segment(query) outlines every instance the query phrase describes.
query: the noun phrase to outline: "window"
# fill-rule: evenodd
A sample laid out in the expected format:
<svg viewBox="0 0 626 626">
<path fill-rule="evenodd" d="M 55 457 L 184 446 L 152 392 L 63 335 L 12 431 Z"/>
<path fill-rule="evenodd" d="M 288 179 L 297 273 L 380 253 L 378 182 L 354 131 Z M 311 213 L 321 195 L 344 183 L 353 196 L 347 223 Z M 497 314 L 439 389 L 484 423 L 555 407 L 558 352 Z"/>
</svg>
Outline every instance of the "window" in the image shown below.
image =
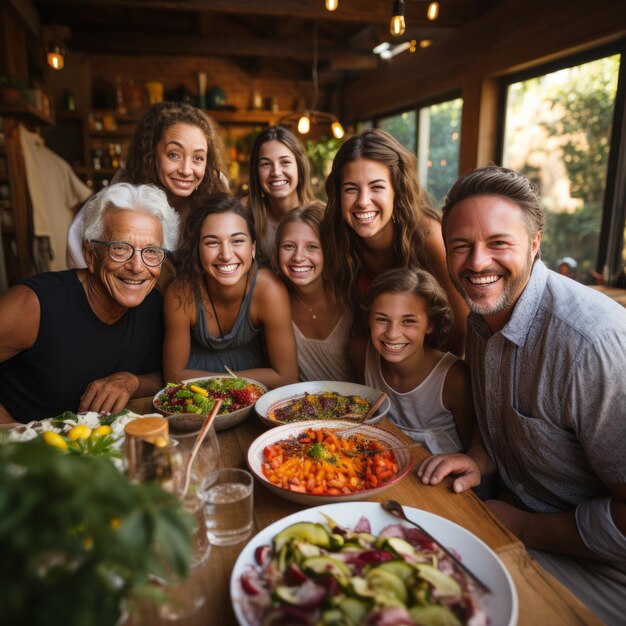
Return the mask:
<svg viewBox="0 0 626 626">
<path fill-rule="evenodd" d="M 379 119 L 378 122 L 378 127 L 386 131 L 394 137 L 405 147 L 412 153 L 416 153 L 416 111 L 404 111 L 404 112 L 391 116 Z"/>
<path fill-rule="evenodd" d="M 611 149 L 619 149 L 611 144 L 620 61 L 620 54 L 611 54 L 558 69 L 512 82 L 507 85 L 502 163 L 506 167 L 523 172 L 537 184 L 546 210 L 546 222 L 541 245 L 543 261 L 552 269 L 559 270 L 564 258 L 578 280 L 588 283 L 596 282 L 601 278 L 596 271 L 603 254 L 600 248 L 604 220 L 607 224 L 605 207 Z M 623 238 L 623 215 L 618 235 Z"/>
<path fill-rule="evenodd" d="M 461 129 L 462 99 L 457 98 L 419 109 L 418 150 L 418 170 L 420 183 L 428 192 L 434 207 L 440 207 L 448 190 L 459 176 L 459 158 Z"/>
</svg>

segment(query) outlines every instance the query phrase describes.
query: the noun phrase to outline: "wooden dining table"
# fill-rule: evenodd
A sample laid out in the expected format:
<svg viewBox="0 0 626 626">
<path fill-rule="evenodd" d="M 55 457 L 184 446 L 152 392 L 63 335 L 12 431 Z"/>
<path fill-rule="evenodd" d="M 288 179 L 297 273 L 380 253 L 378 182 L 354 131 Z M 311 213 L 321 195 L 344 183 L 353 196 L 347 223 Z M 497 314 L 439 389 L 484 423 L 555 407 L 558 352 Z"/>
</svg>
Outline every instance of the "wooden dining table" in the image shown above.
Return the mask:
<svg viewBox="0 0 626 626">
<path fill-rule="evenodd" d="M 567 589 L 539 565 L 527 552 L 521 541 L 496 519 L 480 499 L 471 491 L 459 494 L 453 492 L 448 478 L 436 486 L 423 485 L 414 471 L 430 453 L 420 446 L 413 448 L 413 467 L 405 477 L 382 494 L 366 499 L 376 502 L 392 498 L 406 505 L 439 515 L 460 525 L 484 541 L 499 557 L 513 578 L 519 601 L 518 626 L 535 626 L 602 625 L 602 621 L 597 618 Z M 200 579 L 205 596 L 203 605 L 192 614 L 177 621 L 180 626 L 237 626 L 237 620 L 232 607 L 229 588 L 232 569 L 239 554 L 250 538 L 273 522 L 306 508 L 273 493 L 257 481 L 254 486 L 253 529 L 249 537 L 237 545 L 225 547 L 212 546 L 208 559 L 192 574 Z M 251 443 L 268 428 L 253 415 L 243 423 L 235 427 L 218 433 L 221 467 L 247 468 L 246 455 Z M 124 626 L 160 625 L 172 622 L 161 621 L 157 609 L 144 611 L 131 617 Z M 131 402 L 128 408 L 139 414 L 152 413 L 151 399 L 139 399 Z M 397 427 L 385 418 L 379 425 L 409 442 Z M 491 626 L 503 626 L 492 622 Z"/>
</svg>

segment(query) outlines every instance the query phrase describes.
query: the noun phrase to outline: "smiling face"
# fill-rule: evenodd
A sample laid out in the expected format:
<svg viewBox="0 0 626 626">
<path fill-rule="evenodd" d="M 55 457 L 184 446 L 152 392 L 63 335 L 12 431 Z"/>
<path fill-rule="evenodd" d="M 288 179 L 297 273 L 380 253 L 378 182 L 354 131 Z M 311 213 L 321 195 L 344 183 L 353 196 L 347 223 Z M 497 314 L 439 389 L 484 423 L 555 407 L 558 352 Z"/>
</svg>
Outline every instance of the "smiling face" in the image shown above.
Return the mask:
<svg viewBox="0 0 626 626">
<path fill-rule="evenodd" d="M 205 174 L 208 148 L 206 138 L 202 130 L 196 126 L 184 123 L 177 123 L 165 129 L 156 150 L 156 164 L 158 177 L 166 192 L 172 204 L 176 204 L 176 199 L 189 197 L 200 184 Z"/>
<path fill-rule="evenodd" d="M 200 231 L 199 253 L 201 264 L 209 279 L 225 286 L 231 286 L 237 284 L 240 280 L 244 280 L 253 262 L 255 247 L 245 220 L 234 212 L 225 212 L 206 216 Z"/>
<path fill-rule="evenodd" d="M 294 208 L 300 204 L 297 191 L 298 181 L 298 174 L 297 163 L 294 153 L 284 144 L 277 140 L 270 140 L 260 146 L 257 168 L 261 188 L 270 201 L 274 200 L 290 205 L 290 208 Z"/>
<path fill-rule="evenodd" d="M 432 330 L 423 300 L 413 292 L 406 292 L 398 293 L 386 292 L 376 297 L 372 303 L 369 318 L 370 333 L 372 342 L 375 348 L 388 363 L 402 363 L 412 358 L 421 359 L 424 351 L 424 340 L 427 334 Z"/>
<path fill-rule="evenodd" d="M 317 280 L 322 280 L 323 260 L 323 254 L 318 235 L 311 226 L 302 221 L 296 221 L 288 224 L 284 229 L 278 250 L 278 258 L 280 270 L 285 277 L 297 287 L 301 287 L 312 284 Z"/>
<path fill-rule="evenodd" d="M 395 194 L 391 181 L 389 168 L 385 164 L 369 159 L 359 159 L 346 163 L 343 169 L 341 187 L 341 208 L 344 221 L 363 239 L 371 238 L 383 233 L 392 228 L 391 220 L 393 212 Z"/>
<path fill-rule="evenodd" d="M 100 296 L 97 300 L 103 311 L 93 311 L 104 320 L 111 309 L 129 308 L 139 306 L 156 284 L 162 266 L 152 267 L 145 266 L 138 251 L 127 261 L 123 263 L 112 260 L 105 245 L 87 245 L 84 249 L 88 270 L 94 277 L 94 283 Z M 153 216 L 143 212 L 127 210 L 115 210 L 106 212 L 103 222 L 104 228 L 101 241 L 125 241 L 137 249 L 153 246 L 162 247 L 162 224 Z"/>
<path fill-rule="evenodd" d="M 515 204 L 500 196 L 484 195 L 470 197 L 457 204 L 451 211 L 447 220 L 445 236 L 447 252 L 448 270 L 453 283 L 473 312 L 484 316 L 494 332 L 500 329 L 507 322 L 520 295 L 527 284 L 540 243 L 540 232 L 530 237 L 523 210 Z"/>
</svg>

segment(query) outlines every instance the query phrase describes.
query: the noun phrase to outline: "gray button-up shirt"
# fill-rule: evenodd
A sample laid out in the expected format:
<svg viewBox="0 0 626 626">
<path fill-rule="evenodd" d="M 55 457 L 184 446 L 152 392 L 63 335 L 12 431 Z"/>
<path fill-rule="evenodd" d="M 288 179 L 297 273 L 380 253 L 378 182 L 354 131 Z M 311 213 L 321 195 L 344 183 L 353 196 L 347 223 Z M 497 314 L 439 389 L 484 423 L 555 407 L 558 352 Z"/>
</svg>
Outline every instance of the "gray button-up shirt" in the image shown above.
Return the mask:
<svg viewBox="0 0 626 626">
<path fill-rule="evenodd" d="M 505 483 L 529 509 L 538 512 L 555 512 L 576 509 L 578 529 L 586 545 L 606 560 L 626 560 L 626 539 L 615 526 L 610 513 L 608 484 L 626 483 L 626 309 L 596 291 L 547 269 L 541 261 L 537 261 L 528 282 L 507 324 L 493 335 L 482 316 L 471 314 L 469 318 L 468 355 L 478 422 L 485 444 Z"/>
</svg>

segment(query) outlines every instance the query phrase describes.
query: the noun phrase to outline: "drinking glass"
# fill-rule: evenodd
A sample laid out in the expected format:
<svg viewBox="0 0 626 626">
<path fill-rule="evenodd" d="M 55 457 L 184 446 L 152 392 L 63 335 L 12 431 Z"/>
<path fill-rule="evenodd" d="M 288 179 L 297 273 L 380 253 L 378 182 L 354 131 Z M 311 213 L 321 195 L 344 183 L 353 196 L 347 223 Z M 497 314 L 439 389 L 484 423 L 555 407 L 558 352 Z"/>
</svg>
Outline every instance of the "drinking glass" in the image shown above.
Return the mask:
<svg viewBox="0 0 626 626">
<path fill-rule="evenodd" d="M 199 477 L 200 481 L 211 473 L 216 470 L 219 464 L 220 450 L 217 434 L 214 426 L 212 426 L 206 435 L 191 468 L 193 472 Z M 187 462 L 199 432 L 199 430 L 191 432 L 182 431 L 178 432 L 174 430 L 170 431 L 170 438 L 178 443 L 177 450 L 180 455 L 182 465 L 180 470 L 186 469 Z"/>
<path fill-rule="evenodd" d="M 211 543 L 218 546 L 226 546 L 241 542 L 249 535 L 252 529 L 253 518 L 252 514 L 253 500 L 253 477 L 247 470 L 228 468 L 216 470 L 203 481 L 201 488 L 201 495 L 204 503 L 207 534 Z"/>
</svg>

